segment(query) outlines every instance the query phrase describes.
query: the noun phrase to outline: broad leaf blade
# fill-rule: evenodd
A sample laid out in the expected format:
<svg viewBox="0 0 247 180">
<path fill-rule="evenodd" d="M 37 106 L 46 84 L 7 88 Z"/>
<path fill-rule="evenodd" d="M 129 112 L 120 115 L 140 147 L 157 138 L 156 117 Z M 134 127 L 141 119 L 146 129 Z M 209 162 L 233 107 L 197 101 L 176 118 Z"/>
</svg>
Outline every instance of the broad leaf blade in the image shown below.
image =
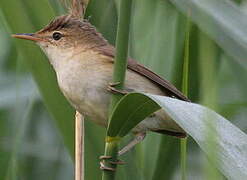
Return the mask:
<svg viewBox="0 0 247 180">
<path fill-rule="evenodd" d="M 205 135 L 208 131 L 207 130 L 209 122 L 213 119 L 215 124 L 212 128 L 217 132 L 218 137 L 214 139 L 210 139 L 216 146 L 218 150 L 218 155 L 216 160 L 218 169 L 229 179 L 247 179 L 247 135 L 227 120 L 215 112 L 207 108 L 197 104 L 186 102 L 172 98 L 161 96 L 147 94 L 131 93 L 123 98 L 119 103 L 112 116 L 112 121 L 110 122 L 116 124 L 110 127 L 108 131 L 112 132 L 111 128 L 117 128 L 119 132 L 114 132 L 113 135 L 117 135 L 122 131 L 121 136 L 123 136 L 141 121 L 137 116 L 131 116 L 131 113 L 138 114 L 143 112 L 137 102 L 146 102 L 145 106 L 156 104 L 156 103 L 166 111 L 170 117 L 178 123 L 199 145 L 206 154 L 210 156 L 208 146 L 209 142 Z M 151 108 L 148 113 L 153 112 L 160 108 Z M 133 122 L 118 121 L 117 117 L 121 117 L 121 119 Z M 126 109 L 126 103 L 132 106 Z M 147 96 L 154 101 L 148 101 Z M 139 100 L 139 98 L 143 98 L 146 100 Z M 135 119 L 131 119 L 131 117 L 135 117 Z"/>
<path fill-rule="evenodd" d="M 222 48 L 223 48 L 226 53 L 231 56 L 239 63 L 247 69 L 247 63 L 246 59 L 247 53 L 247 40 L 246 36 L 247 30 L 246 14 L 242 11 L 240 7 L 239 7 L 231 1 L 223 0 L 171 0 L 171 1 L 177 8 L 186 13 L 190 10 L 191 12 L 191 17 L 194 22 L 199 26 L 201 30 L 205 32 Z"/>
<path fill-rule="evenodd" d="M 179 11 L 168 1 L 162 0 L 133 0 L 134 5 L 132 11 L 130 42 L 130 56 L 141 63 L 145 65 L 166 79 L 172 81 L 173 76 L 180 78 L 181 76 L 181 70 L 178 66 L 181 64 L 182 60 L 184 44 L 185 19 Z M 171 177 L 175 171 L 176 166 L 170 166 L 171 163 L 175 165 L 180 155 L 171 150 L 177 148 L 176 143 L 171 143 L 169 147 L 171 154 L 167 150 L 166 156 L 170 158 L 165 158 L 164 153 L 161 158 L 158 153 L 168 147 L 162 146 L 168 142 L 177 141 L 177 139 L 158 135 L 160 134 L 155 133 L 148 137 L 149 138 L 142 143 L 143 146 L 136 151 L 143 156 L 139 156 L 135 159 L 140 163 L 137 168 L 141 168 L 145 180 L 153 180 L 153 175 L 155 172 L 157 179 L 171 179 Z M 160 167 L 163 169 L 158 173 L 154 167 Z M 159 143 L 161 138 L 166 143 Z M 154 153 L 150 154 L 150 149 Z M 154 150 L 153 146 L 157 146 Z M 194 51 L 197 48 L 193 47 Z M 118 2 L 120 1 L 116 0 L 114 1 Z M 161 160 L 162 157 L 165 160 Z"/>
<path fill-rule="evenodd" d="M 132 93 L 135 95 L 130 98 L 124 98 L 117 104 L 115 109 L 113 111 L 111 118 L 112 119 L 107 132 L 108 136 L 114 137 L 117 136 L 123 137 L 123 136 L 127 135 L 130 130 L 139 122 L 143 120 L 143 119 L 159 109 L 161 108 L 156 104 L 156 103 L 146 96 L 142 94 L 136 93 Z M 135 121 L 131 120 L 135 119 Z"/>
<path fill-rule="evenodd" d="M 184 129 L 199 145 L 203 151 L 207 154 L 208 152 L 207 145 L 209 142 L 205 138 L 205 134 L 207 130 L 209 118 L 214 119 L 215 125 L 215 129 L 219 137 L 215 143 L 218 149 L 218 155 L 217 159 L 219 168 L 224 175 L 230 179 L 247 179 L 247 135 L 227 120 L 215 112 L 207 108 L 200 105 L 186 102 L 166 97 L 160 96 L 149 95 L 150 99 L 151 98 L 157 103 Z"/>
</svg>

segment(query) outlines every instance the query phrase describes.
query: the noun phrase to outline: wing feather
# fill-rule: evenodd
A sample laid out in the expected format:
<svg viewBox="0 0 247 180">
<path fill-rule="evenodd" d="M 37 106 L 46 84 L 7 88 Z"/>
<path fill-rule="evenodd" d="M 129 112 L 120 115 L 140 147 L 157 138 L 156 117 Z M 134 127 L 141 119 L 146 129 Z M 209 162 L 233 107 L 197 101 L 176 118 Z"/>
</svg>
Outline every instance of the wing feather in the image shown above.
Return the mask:
<svg viewBox="0 0 247 180">
<path fill-rule="evenodd" d="M 164 79 L 158 75 L 142 65 L 133 59 L 129 58 L 128 61 L 128 69 L 129 69 L 136 72 L 145 77 L 154 83 L 160 86 L 162 90 L 163 90 L 171 96 L 173 96 L 179 99 L 186 101 L 190 101 L 187 97 L 182 94 L 177 88 L 168 81 Z M 112 57 L 111 59 L 113 60 L 115 56 L 115 48 L 112 46 L 103 46 L 98 49 L 100 53 L 106 56 Z"/>
</svg>

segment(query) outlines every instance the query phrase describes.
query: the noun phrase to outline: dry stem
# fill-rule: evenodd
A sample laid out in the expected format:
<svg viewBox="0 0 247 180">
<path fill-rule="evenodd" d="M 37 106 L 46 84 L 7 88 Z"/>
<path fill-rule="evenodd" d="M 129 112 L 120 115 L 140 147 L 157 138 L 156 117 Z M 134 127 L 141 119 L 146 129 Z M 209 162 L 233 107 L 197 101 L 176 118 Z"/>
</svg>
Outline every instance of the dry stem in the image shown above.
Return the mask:
<svg viewBox="0 0 247 180">
<path fill-rule="evenodd" d="M 75 180 L 84 180 L 84 118 L 80 113 L 76 111 L 75 120 Z"/>
</svg>

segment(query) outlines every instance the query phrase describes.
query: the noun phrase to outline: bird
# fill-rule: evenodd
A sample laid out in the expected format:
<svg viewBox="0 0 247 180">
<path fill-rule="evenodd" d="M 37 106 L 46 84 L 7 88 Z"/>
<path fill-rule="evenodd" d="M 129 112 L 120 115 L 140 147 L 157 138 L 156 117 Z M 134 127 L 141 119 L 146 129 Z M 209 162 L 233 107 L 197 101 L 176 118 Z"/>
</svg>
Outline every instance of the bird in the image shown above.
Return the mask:
<svg viewBox="0 0 247 180">
<path fill-rule="evenodd" d="M 100 126 L 107 127 L 108 111 L 108 107 L 110 103 L 111 93 L 115 93 L 114 84 L 111 84 L 113 71 L 114 59 L 116 51 L 114 46 L 107 41 L 88 20 L 78 18 L 69 13 L 65 15 L 58 16 L 42 29 L 34 33 L 24 34 L 14 34 L 13 37 L 33 41 L 43 50 L 56 73 L 58 84 L 62 92 L 71 105 L 81 114 L 88 117 L 92 121 Z M 156 95 L 167 96 L 179 99 L 185 101 L 190 101 L 187 97 L 182 94 L 179 90 L 168 81 L 164 79 L 132 58 L 128 58 L 128 63 L 126 72 L 125 89 L 129 91 L 148 93 Z M 131 132 L 136 136 L 135 141 L 120 152 L 122 155 L 136 144 L 144 139 L 146 132 L 151 131 L 181 138 L 186 137 L 186 133 L 176 122 L 171 119 L 165 111 L 161 109 L 151 115 L 139 123 Z"/>
</svg>

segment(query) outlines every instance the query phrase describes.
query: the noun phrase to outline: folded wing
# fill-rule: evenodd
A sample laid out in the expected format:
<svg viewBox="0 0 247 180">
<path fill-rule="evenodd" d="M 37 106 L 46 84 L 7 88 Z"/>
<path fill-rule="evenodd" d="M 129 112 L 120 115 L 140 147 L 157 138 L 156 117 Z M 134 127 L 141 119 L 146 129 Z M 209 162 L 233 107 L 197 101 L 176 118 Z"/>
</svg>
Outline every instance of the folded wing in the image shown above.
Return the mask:
<svg viewBox="0 0 247 180">
<path fill-rule="evenodd" d="M 158 75 L 142 65 L 136 61 L 130 58 L 128 60 L 128 69 L 129 69 L 136 72 L 145 77 L 154 83 L 158 84 L 161 88 L 163 90 L 171 96 L 173 96 L 181 100 L 188 101 L 190 101 L 187 97 L 182 94 L 179 90 L 168 81 L 164 79 Z M 98 49 L 100 53 L 107 56 L 112 57 L 111 59 L 114 59 L 115 55 L 115 49 L 114 47 L 109 45 L 110 46 L 99 47 Z"/>
</svg>

